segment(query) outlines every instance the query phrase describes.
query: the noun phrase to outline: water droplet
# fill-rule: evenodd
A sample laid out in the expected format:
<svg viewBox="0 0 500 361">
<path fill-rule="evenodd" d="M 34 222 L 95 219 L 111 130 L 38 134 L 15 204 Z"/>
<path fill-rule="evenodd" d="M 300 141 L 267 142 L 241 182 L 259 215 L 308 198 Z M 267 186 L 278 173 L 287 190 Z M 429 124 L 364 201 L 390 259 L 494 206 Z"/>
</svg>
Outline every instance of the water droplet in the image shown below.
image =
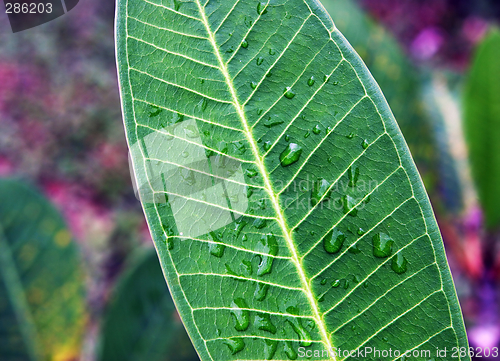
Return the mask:
<svg viewBox="0 0 500 361">
<path fill-rule="evenodd" d="M 337 229 L 332 229 L 323 239 L 323 244 L 325 251 L 331 254 L 334 254 L 340 251 L 344 242 L 346 237 L 345 236 L 342 232 Z"/>
<path fill-rule="evenodd" d="M 208 100 L 205 98 L 204 98 L 201 104 L 201 107 L 202 111 L 205 111 L 208 105 Z"/>
<path fill-rule="evenodd" d="M 398 274 L 402 274 L 406 272 L 407 270 L 407 266 L 408 262 L 406 258 L 403 256 L 401 251 L 400 251 L 392 258 L 392 262 L 391 267 L 394 272 Z"/>
<path fill-rule="evenodd" d="M 311 76 L 308 80 L 307 82 L 308 86 L 313 86 L 315 84 L 315 80 L 314 76 Z"/>
<path fill-rule="evenodd" d="M 253 81 L 250 83 L 250 85 L 252 89 L 256 89 L 258 85 L 258 83 Z"/>
<path fill-rule="evenodd" d="M 268 141 L 266 141 L 263 146 L 264 150 L 267 151 L 270 149 L 271 149 L 272 146 L 272 142 Z"/>
<path fill-rule="evenodd" d="M 149 117 L 155 117 L 159 115 L 163 110 L 156 106 L 151 106 L 156 110 L 149 113 Z"/>
<path fill-rule="evenodd" d="M 257 13 L 260 15 L 266 14 L 267 12 L 267 6 L 266 2 L 258 2 L 257 7 Z"/>
<path fill-rule="evenodd" d="M 296 360 L 298 356 L 296 351 L 293 349 L 293 345 L 291 341 L 285 341 L 284 351 L 287 356 L 290 360 Z"/>
<path fill-rule="evenodd" d="M 334 288 L 338 288 L 340 285 L 341 281 L 337 279 L 338 280 L 336 280 L 332 283 L 332 287 Z"/>
<path fill-rule="evenodd" d="M 229 48 L 227 51 L 226 49 L 226 53 L 233 53 L 234 51 L 233 47 Z"/>
<path fill-rule="evenodd" d="M 333 163 L 333 157 L 330 157 L 326 160 L 330 163 Z"/>
<path fill-rule="evenodd" d="M 383 337 L 382 339 L 384 342 L 388 342 L 388 338 L 387 337 Z"/>
<path fill-rule="evenodd" d="M 325 278 L 321 280 L 321 285 L 326 285 L 327 281 L 327 279 Z"/>
<path fill-rule="evenodd" d="M 373 237 L 373 252 L 374 256 L 380 258 L 384 258 L 390 256 L 392 252 L 392 247 L 394 242 L 387 234 L 383 233 L 379 233 L 374 236 Z"/>
<path fill-rule="evenodd" d="M 260 218 L 256 218 L 253 223 L 253 226 L 258 229 L 261 229 L 265 227 L 267 222 L 266 223 L 266 219 Z"/>
<path fill-rule="evenodd" d="M 257 301 L 263 301 L 266 297 L 270 286 L 267 284 L 261 283 L 257 283 L 256 289 L 254 293 L 254 296 Z"/>
<path fill-rule="evenodd" d="M 254 326 L 256 327 L 260 330 L 268 332 L 274 334 L 276 334 L 277 330 L 275 325 L 272 322 L 269 314 L 262 313 L 258 313 L 255 315 Z"/>
<path fill-rule="evenodd" d="M 189 152 L 185 151 L 184 150 L 181 154 L 182 157 L 184 158 L 188 158 L 189 156 Z"/>
<path fill-rule="evenodd" d="M 356 325 L 353 325 L 351 328 L 351 330 L 354 330 L 352 331 L 356 330 Z"/>
<path fill-rule="evenodd" d="M 364 139 L 362 143 L 362 145 L 361 143 L 363 149 L 367 149 L 369 145 L 368 141 L 365 139 Z"/>
<path fill-rule="evenodd" d="M 353 169 L 354 166 L 352 166 L 348 169 L 349 187 L 355 187 L 359 177 L 359 168 L 355 168 Z"/>
<path fill-rule="evenodd" d="M 226 339 L 224 342 L 228 347 L 233 356 L 234 355 L 243 350 L 245 346 L 245 344 L 242 338 L 229 338 L 231 339 Z"/>
<path fill-rule="evenodd" d="M 221 258 L 223 255 L 226 247 L 224 244 L 216 243 L 210 243 L 209 246 L 209 250 L 210 254 L 216 257 Z M 218 241 L 218 238 L 216 237 L 214 232 L 210 232 L 210 234 L 212 237 L 214 241 Z"/>
<path fill-rule="evenodd" d="M 310 136 L 310 132 L 308 131 L 304 134 L 304 138 L 308 138 Z"/>
<path fill-rule="evenodd" d="M 185 133 L 188 138 L 190 138 L 194 139 L 199 137 L 200 136 L 199 132 L 195 126 L 193 125 L 189 125 L 185 127 Z"/>
<path fill-rule="evenodd" d="M 361 281 L 359 277 L 360 276 L 354 275 L 353 278 L 353 282 L 357 284 L 359 284 Z"/>
<path fill-rule="evenodd" d="M 242 236 L 242 241 L 247 241 L 248 239 L 247 235 L 246 234 Z"/>
<path fill-rule="evenodd" d="M 263 113 L 263 109 L 261 108 L 257 110 L 257 115 L 261 115 Z"/>
<path fill-rule="evenodd" d="M 247 47 L 248 49 L 248 42 L 246 39 L 242 41 L 241 46 L 241 47 L 246 49 Z"/>
<path fill-rule="evenodd" d="M 298 308 L 294 306 L 290 306 L 288 307 L 287 307 L 286 311 L 291 314 L 294 315 L 299 315 L 300 312 Z"/>
<path fill-rule="evenodd" d="M 252 169 L 246 169 L 245 174 L 250 178 L 256 177 L 255 176 L 259 173 L 256 170 Z"/>
<path fill-rule="evenodd" d="M 344 285 L 343 288 L 347 290 L 348 289 L 350 284 L 349 280 L 345 279 L 344 281 Z"/>
<path fill-rule="evenodd" d="M 263 57 L 258 57 L 256 60 L 256 64 L 259 66 L 263 63 L 264 59 Z"/>
<path fill-rule="evenodd" d="M 315 125 L 312 130 L 313 133 L 317 135 L 321 133 L 321 129 L 320 129 L 319 125 Z"/>
<path fill-rule="evenodd" d="M 358 254 L 362 251 L 359 248 L 359 244 L 357 243 L 353 244 L 348 250 L 350 253 L 357 254 Z"/>
<path fill-rule="evenodd" d="M 331 190 L 330 189 L 331 183 L 326 180 L 322 178 L 314 182 L 313 185 L 311 193 L 311 204 L 313 207 L 321 201 L 319 200 L 325 200 L 329 198 L 331 194 Z"/>
<path fill-rule="evenodd" d="M 356 202 L 354 198 L 348 195 L 345 195 L 342 199 L 344 214 L 348 214 L 352 216 L 356 216 L 358 210 L 354 207 L 356 206 Z"/>
<path fill-rule="evenodd" d="M 274 340 L 268 339 L 263 340 L 265 341 L 264 352 L 266 360 L 272 360 L 277 350 L 278 343 L 279 342 Z"/>
<path fill-rule="evenodd" d="M 276 53 L 276 51 L 274 49 L 270 48 L 269 51 L 270 56 L 271 55 L 275 55 Z"/>
<path fill-rule="evenodd" d="M 268 128 L 271 128 L 284 122 L 282 119 L 280 119 L 275 116 L 269 116 L 263 123 L 264 126 Z"/>
<path fill-rule="evenodd" d="M 284 96 L 288 99 L 290 99 L 294 98 L 296 94 L 295 93 L 292 89 L 291 87 L 286 87 L 284 90 Z"/>
<path fill-rule="evenodd" d="M 298 161 L 302 153 L 302 149 L 299 145 L 294 143 L 289 143 L 291 144 L 288 144 L 284 151 L 281 153 L 279 158 L 282 166 L 285 167 L 290 165 Z"/>
<path fill-rule="evenodd" d="M 285 135 L 285 141 L 288 142 L 290 141 L 290 137 L 287 133 L 287 135 Z"/>
<path fill-rule="evenodd" d="M 346 136 L 348 139 L 353 139 L 355 137 L 355 133 L 353 132 L 352 132 Z"/>
<path fill-rule="evenodd" d="M 298 336 L 300 340 L 300 345 L 306 347 L 310 346 L 312 344 L 311 339 L 311 337 L 309 331 L 302 326 L 301 321 L 300 319 L 295 320 L 297 321 L 296 323 L 289 320 L 287 320 L 290 324 L 295 332 Z"/>
<path fill-rule="evenodd" d="M 235 236 L 237 239 L 241 233 L 243 229 L 247 224 L 247 222 L 241 220 L 241 217 L 240 220 L 236 225 L 234 230 L 235 232 Z"/>
<path fill-rule="evenodd" d="M 328 83 L 330 79 L 330 76 L 325 74 L 323 78 L 323 81 L 326 83 Z"/>
<path fill-rule="evenodd" d="M 168 250 L 173 250 L 174 248 L 174 241 L 175 237 L 168 237 L 166 241 Z"/>
<path fill-rule="evenodd" d="M 272 72 L 269 71 L 266 75 L 266 77 L 271 77 L 272 76 Z"/>
<path fill-rule="evenodd" d="M 182 1 L 180 0 L 174 0 L 174 7 L 175 11 L 179 11 L 180 8 L 182 4 Z"/>
<path fill-rule="evenodd" d="M 362 228 L 358 228 L 357 233 L 357 234 L 361 236 L 365 234 L 366 233 Z"/>
<path fill-rule="evenodd" d="M 337 86 L 339 83 L 339 81 L 334 81 L 332 84 L 335 86 Z"/>
<path fill-rule="evenodd" d="M 231 307 L 234 309 L 230 311 L 235 320 L 235 326 L 234 326 L 237 331 L 244 331 L 249 328 L 250 320 L 250 311 L 248 310 L 248 306 L 246 302 L 243 298 L 237 298 L 232 302 Z"/>
<path fill-rule="evenodd" d="M 320 296 L 318 300 L 318 302 L 324 302 L 325 298 L 325 295 L 324 294 Z"/>
<path fill-rule="evenodd" d="M 274 235 L 272 234 L 268 234 L 266 235 L 262 235 L 258 249 L 263 253 L 269 254 L 270 256 L 266 255 L 261 255 L 261 261 L 258 267 L 257 275 L 262 276 L 271 272 L 273 262 L 274 258 L 272 256 L 276 256 L 278 252 L 279 248 L 278 244 Z"/>
</svg>

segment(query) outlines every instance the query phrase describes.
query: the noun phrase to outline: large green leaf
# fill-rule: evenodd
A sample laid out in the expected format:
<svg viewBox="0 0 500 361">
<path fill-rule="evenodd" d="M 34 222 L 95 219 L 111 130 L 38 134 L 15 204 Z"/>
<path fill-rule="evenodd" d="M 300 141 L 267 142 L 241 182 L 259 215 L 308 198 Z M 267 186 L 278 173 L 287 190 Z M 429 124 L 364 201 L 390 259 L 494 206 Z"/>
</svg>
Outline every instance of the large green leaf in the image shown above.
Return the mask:
<svg viewBox="0 0 500 361">
<path fill-rule="evenodd" d="M 79 355 L 86 319 L 83 277 L 79 252 L 70 234 L 57 210 L 38 192 L 18 181 L 1 179 L 0 185 L 0 360 L 5 361 L 31 360 L 55 360 L 62 361 L 76 359 Z"/>
<path fill-rule="evenodd" d="M 486 223 L 489 228 L 494 228 L 500 226 L 500 189 L 497 184 L 500 176 L 500 134 L 500 64 L 498 60 L 500 55 L 500 31 L 494 28 L 478 47 L 473 61 L 471 70 L 466 84 L 464 100 L 465 110 L 465 131 L 470 153 L 471 166 L 477 187 L 481 204 L 485 214 Z"/>
<path fill-rule="evenodd" d="M 199 360 L 183 327 L 168 291 L 156 253 L 152 249 L 147 251 L 141 250 L 134 253 L 128 268 L 120 279 L 105 313 L 99 350 L 99 361 L 194 361 Z"/>
<path fill-rule="evenodd" d="M 363 63 L 334 25 L 319 2 L 310 0 L 241 1 L 182 1 L 119 0 L 117 20 L 117 56 L 125 125 L 137 187 L 165 275 L 181 317 L 202 360 L 227 360 L 298 359 L 307 350 L 374 348 L 381 350 L 432 350 L 467 346 L 465 330 L 438 229 L 426 194 L 406 145 L 383 96 Z M 330 356 L 311 359 L 352 359 L 357 356 Z"/>
</svg>

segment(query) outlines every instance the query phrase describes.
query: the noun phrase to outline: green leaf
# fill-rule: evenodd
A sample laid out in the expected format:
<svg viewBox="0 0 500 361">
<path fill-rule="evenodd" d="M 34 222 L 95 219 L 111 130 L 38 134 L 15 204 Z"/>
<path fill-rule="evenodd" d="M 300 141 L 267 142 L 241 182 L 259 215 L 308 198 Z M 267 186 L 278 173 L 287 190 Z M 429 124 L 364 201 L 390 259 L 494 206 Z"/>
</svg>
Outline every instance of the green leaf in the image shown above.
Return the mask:
<svg viewBox="0 0 500 361">
<path fill-rule="evenodd" d="M 0 356 L 0 360 L 63 360 L 76 359 L 79 355 L 86 319 L 83 275 L 79 252 L 69 232 L 57 210 L 38 192 L 18 181 L 0 179 Z"/>
<path fill-rule="evenodd" d="M 319 2 L 311 0 L 172 2 L 119 0 L 117 24 L 117 53 L 124 119 L 136 183 L 166 279 L 181 317 L 202 360 L 278 360 L 304 358 L 307 350 L 321 353 L 311 359 L 353 359 L 347 356 L 325 357 L 323 351 L 334 347 L 346 350 L 369 347 L 381 350 L 431 350 L 467 346 L 465 330 L 439 232 L 428 199 L 406 145 L 383 95 L 359 57 L 335 26 Z"/>
<path fill-rule="evenodd" d="M 132 255 L 130 265 L 118 282 L 104 316 L 98 359 L 104 361 L 194 361 L 199 360 L 179 318 L 167 288 L 156 253 L 152 250 L 140 250 Z"/>
<path fill-rule="evenodd" d="M 500 65 L 498 61 L 500 54 L 500 33 L 499 29 L 493 29 L 479 46 L 476 52 L 466 84 L 464 101 L 465 109 L 465 131 L 468 144 L 472 171 L 478 190 L 480 201 L 485 214 L 485 218 L 488 228 L 494 228 L 500 226 L 500 190 L 498 186 L 498 180 L 500 176 L 500 134 Z"/>
</svg>

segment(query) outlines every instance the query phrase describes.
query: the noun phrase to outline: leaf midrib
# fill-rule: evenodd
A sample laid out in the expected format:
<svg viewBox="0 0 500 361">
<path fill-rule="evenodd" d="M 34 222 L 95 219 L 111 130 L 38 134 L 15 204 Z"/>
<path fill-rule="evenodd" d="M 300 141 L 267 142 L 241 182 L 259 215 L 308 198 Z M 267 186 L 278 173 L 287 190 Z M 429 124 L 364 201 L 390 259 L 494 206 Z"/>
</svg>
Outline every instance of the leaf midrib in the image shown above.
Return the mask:
<svg viewBox="0 0 500 361">
<path fill-rule="evenodd" d="M 310 287 L 304 270 L 298 256 L 296 247 L 292 238 L 276 194 L 273 189 L 268 172 L 264 164 L 246 117 L 243 107 L 240 103 L 234 86 L 226 65 L 223 60 L 207 19 L 204 8 L 201 4 L 199 0 L 195 0 L 202 19 L 203 24 L 207 32 L 209 40 L 214 50 L 214 54 L 219 64 L 219 69 L 223 75 L 229 90 L 233 99 L 233 105 L 236 109 L 244 130 L 245 135 L 255 158 L 257 167 L 262 177 L 265 187 L 267 193 L 270 198 L 273 208 L 277 216 L 277 220 L 292 256 L 292 261 L 296 268 L 301 281 L 303 291 L 307 297 L 314 315 L 314 319 L 320 331 L 322 337 L 322 341 L 329 351 L 333 348 L 327 333 L 326 326 L 320 314 L 318 304 Z M 336 361 L 335 355 L 331 355 L 331 359 Z"/>
</svg>

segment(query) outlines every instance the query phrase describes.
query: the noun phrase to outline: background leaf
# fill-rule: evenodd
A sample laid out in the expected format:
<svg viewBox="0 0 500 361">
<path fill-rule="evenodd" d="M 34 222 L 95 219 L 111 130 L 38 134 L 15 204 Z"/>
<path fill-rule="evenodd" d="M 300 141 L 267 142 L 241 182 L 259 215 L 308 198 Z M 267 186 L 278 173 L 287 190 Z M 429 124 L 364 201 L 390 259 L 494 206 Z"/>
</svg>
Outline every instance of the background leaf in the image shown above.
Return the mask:
<svg viewBox="0 0 500 361">
<path fill-rule="evenodd" d="M 83 277 L 79 252 L 70 234 L 57 210 L 38 192 L 17 180 L 0 179 L 0 277 L 0 359 L 8 361 L 21 360 L 71 360 L 79 355 L 86 318 Z"/>
<path fill-rule="evenodd" d="M 117 53 L 125 126 L 139 192 L 164 272 L 181 316 L 202 360 L 297 359 L 305 349 L 319 351 L 311 359 L 326 359 L 321 351 L 334 347 L 352 351 L 359 347 L 428 350 L 467 346 L 464 327 L 438 229 L 418 173 L 390 109 L 366 67 L 317 1 L 218 1 L 162 2 L 122 0 L 118 2 Z"/>
<path fill-rule="evenodd" d="M 119 280 L 106 311 L 103 324 L 99 350 L 99 360 L 106 361 L 140 361 L 144 360 L 153 361 L 195 361 L 199 359 L 186 333 L 167 288 L 157 256 L 153 249 L 136 251 L 131 260 L 129 267 Z"/>
<path fill-rule="evenodd" d="M 494 28 L 478 47 L 466 85 L 464 98 L 465 114 L 465 131 L 469 149 L 471 166 L 485 218 L 487 227 L 492 228 L 498 227 L 500 223 L 500 190 L 498 186 L 498 180 L 500 176 L 500 145 L 498 141 L 500 137 L 500 65 L 498 61 L 500 54 L 500 32 Z"/>
</svg>

